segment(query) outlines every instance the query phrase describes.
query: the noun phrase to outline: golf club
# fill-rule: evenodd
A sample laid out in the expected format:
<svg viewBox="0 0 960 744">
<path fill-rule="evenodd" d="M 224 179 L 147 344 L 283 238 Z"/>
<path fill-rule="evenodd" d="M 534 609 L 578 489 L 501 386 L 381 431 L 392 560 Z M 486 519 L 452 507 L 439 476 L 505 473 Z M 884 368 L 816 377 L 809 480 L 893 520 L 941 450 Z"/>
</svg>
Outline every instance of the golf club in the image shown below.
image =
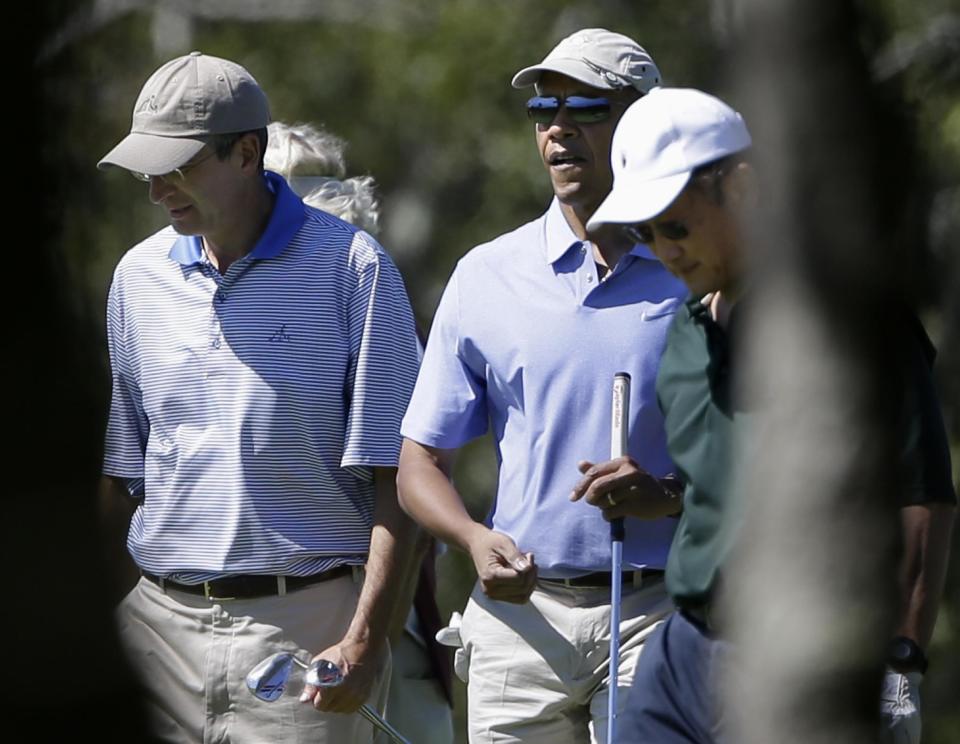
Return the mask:
<svg viewBox="0 0 960 744">
<path fill-rule="evenodd" d="M 622 572 L 622 555 L 624 535 L 624 521 L 622 517 L 611 520 L 610 524 L 611 544 L 611 598 L 608 705 L 607 744 L 616 744 L 619 658 L 619 635 L 622 583 L 620 579 Z M 611 427 L 611 459 L 626 455 L 628 448 L 629 403 L 631 378 L 628 373 L 620 372 L 614 376 L 613 387 Z"/>
<path fill-rule="evenodd" d="M 252 668 L 245 678 L 246 686 L 255 697 L 265 702 L 274 702 L 282 696 L 295 664 L 306 670 L 305 683 L 321 688 L 338 687 L 343 681 L 342 671 L 333 663 L 323 659 L 307 664 L 290 652 L 280 652 L 267 657 Z M 364 703 L 358 712 L 375 727 L 385 733 L 397 744 L 411 744 L 408 740 L 386 721 L 368 704 Z"/>
</svg>

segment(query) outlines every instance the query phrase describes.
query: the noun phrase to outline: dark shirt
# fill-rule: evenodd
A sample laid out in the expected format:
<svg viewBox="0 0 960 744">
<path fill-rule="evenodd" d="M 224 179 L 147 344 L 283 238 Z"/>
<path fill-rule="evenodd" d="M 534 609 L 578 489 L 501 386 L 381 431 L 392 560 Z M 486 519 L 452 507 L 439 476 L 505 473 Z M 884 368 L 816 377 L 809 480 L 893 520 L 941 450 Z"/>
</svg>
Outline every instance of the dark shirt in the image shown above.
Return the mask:
<svg viewBox="0 0 960 744">
<path fill-rule="evenodd" d="M 735 455 L 735 439 L 746 424 L 745 411 L 734 410 L 731 374 L 731 334 L 735 333 L 739 306 L 735 307 L 726 330 L 710 317 L 708 308 L 698 300 L 689 300 L 677 313 L 669 333 L 657 380 L 658 399 L 664 414 L 668 449 L 685 484 L 684 507 L 668 557 L 666 582 L 668 591 L 678 604 L 702 603 L 708 598 L 718 570 L 729 550 L 733 530 L 729 528 L 733 520 L 729 512 L 734 506 L 731 480 Z"/>
<path fill-rule="evenodd" d="M 902 336 L 905 340 L 901 362 L 906 380 L 900 456 L 903 485 L 900 494 L 902 506 L 939 502 L 956 504 L 957 499 L 952 480 L 952 470 L 949 445 L 932 374 L 936 351 L 918 318 L 911 313 L 904 316 L 904 322 L 908 327 Z"/>
<path fill-rule="evenodd" d="M 666 588 L 679 607 L 707 603 L 736 534 L 743 500 L 735 487 L 734 474 L 738 472 L 737 458 L 751 418 L 743 400 L 734 394 L 735 385 L 731 365 L 744 314 L 742 301 L 733 308 L 726 328 L 721 328 L 710 316 L 708 308 L 698 300 L 688 300 L 677 314 L 670 329 L 657 381 L 658 401 L 663 411 L 669 452 L 686 484 L 683 510 L 667 560 Z M 931 372 L 935 351 L 918 319 L 911 313 L 906 313 L 906 332 L 891 334 L 902 341 L 894 361 L 902 365 L 904 377 L 903 409 L 898 433 L 901 438 L 899 506 L 937 502 L 955 503 L 949 448 Z"/>
</svg>

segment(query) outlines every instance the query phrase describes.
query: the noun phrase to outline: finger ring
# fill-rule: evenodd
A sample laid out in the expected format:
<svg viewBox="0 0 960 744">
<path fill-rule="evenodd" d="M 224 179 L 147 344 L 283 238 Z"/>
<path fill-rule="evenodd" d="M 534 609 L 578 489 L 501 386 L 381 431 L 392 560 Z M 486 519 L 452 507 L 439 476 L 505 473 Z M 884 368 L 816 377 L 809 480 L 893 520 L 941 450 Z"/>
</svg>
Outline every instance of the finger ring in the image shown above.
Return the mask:
<svg viewBox="0 0 960 744">
<path fill-rule="evenodd" d="M 614 499 L 612 495 L 609 491 L 606 495 L 609 506 L 613 507 L 617 505 L 617 503 Z"/>
</svg>

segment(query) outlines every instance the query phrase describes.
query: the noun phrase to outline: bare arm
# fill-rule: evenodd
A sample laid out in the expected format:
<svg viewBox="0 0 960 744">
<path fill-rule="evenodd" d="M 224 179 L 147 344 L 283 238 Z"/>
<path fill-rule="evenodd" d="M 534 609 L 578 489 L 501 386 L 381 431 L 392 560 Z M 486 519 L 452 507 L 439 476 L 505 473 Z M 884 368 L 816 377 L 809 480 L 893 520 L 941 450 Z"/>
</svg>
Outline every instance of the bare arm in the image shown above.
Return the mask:
<svg viewBox="0 0 960 744">
<path fill-rule="evenodd" d="M 471 555 L 484 593 L 494 599 L 518 603 L 526 602 L 533 590 L 536 578 L 536 568 L 532 553 L 523 554 L 509 536 L 492 530 L 472 519 L 465 507 L 463 501 L 450 480 L 455 454 L 454 450 L 429 447 L 405 438 L 401 453 L 398 485 L 401 506 L 420 524 L 440 540 L 463 549 Z"/>
<path fill-rule="evenodd" d="M 421 564 L 428 559 L 428 552 L 432 545 L 432 537 L 424 530 L 417 530 L 411 557 L 411 570 L 407 572 L 405 579 L 401 588 L 398 592 L 396 607 L 388 634 L 388 638 L 392 648 L 399 641 L 404 631 L 408 617 L 414 601 L 421 573 Z M 429 559 L 434 558 L 431 552 Z"/>
<path fill-rule="evenodd" d="M 364 581 L 352 621 L 343 639 L 333 646 L 323 650 L 313 658 L 330 660 L 339 666 L 344 676 L 343 684 L 321 690 L 306 684 L 300 701 L 311 700 L 319 710 L 347 713 L 355 712 L 367 699 L 379 671 L 401 593 L 409 572 L 413 571 L 412 560 L 415 546 L 416 526 L 401 510 L 397 501 L 395 480 L 396 468 L 374 467 L 375 505 L 372 531 Z"/>
<path fill-rule="evenodd" d="M 100 479 L 98 492 L 101 556 L 109 577 L 111 599 L 118 602 L 129 592 L 139 579 L 139 571 L 125 546 L 130 523 L 138 502 L 129 495 L 124 479 L 103 475 Z"/>
<path fill-rule="evenodd" d="M 942 503 L 906 506 L 901 511 L 904 550 L 900 568 L 900 579 L 902 607 L 898 634 L 914 640 L 921 648 L 926 649 L 932 636 L 940 600 L 944 587 L 955 508 L 952 504 Z"/>
<path fill-rule="evenodd" d="M 897 635 L 910 639 L 925 651 L 933 632 L 940 598 L 943 591 L 954 512 L 953 504 L 935 502 L 908 506 L 901 509 L 903 536 L 903 553 L 900 566 L 901 612 Z M 902 661 L 890 659 L 880 700 L 880 708 L 883 721 L 881 741 L 885 744 L 892 742 L 907 742 L 915 744 L 921 740 L 922 724 L 920 709 L 919 684 L 924 667 L 907 659 Z"/>
</svg>

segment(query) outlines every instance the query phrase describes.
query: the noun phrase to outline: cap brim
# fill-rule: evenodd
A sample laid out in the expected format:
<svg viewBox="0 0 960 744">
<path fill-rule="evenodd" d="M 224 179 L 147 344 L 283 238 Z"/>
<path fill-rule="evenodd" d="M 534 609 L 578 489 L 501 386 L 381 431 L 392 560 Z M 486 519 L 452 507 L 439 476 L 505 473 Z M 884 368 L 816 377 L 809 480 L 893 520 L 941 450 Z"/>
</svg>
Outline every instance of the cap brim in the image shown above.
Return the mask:
<svg viewBox="0 0 960 744">
<path fill-rule="evenodd" d="M 98 168 L 103 169 L 114 166 L 151 175 L 164 175 L 184 165 L 202 149 L 205 143 L 205 139 L 181 137 L 166 137 L 132 132 L 127 136 L 99 161 Z"/>
<path fill-rule="evenodd" d="M 587 231 L 593 231 L 607 224 L 632 224 L 648 220 L 656 216 L 668 208 L 683 190 L 690 178 L 689 171 L 653 180 L 644 180 L 632 179 L 626 175 L 617 177 L 610 193 L 587 223 Z"/>
<path fill-rule="evenodd" d="M 610 82 L 579 60 L 569 59 L 554 59 L 521 70 L 513 77 L 511 85 L 515 88 L 523 88 L 536 84 L 544 72 L 553 72 L 561 74 L 598 89 L 614 89 Z"/>
</svg>

